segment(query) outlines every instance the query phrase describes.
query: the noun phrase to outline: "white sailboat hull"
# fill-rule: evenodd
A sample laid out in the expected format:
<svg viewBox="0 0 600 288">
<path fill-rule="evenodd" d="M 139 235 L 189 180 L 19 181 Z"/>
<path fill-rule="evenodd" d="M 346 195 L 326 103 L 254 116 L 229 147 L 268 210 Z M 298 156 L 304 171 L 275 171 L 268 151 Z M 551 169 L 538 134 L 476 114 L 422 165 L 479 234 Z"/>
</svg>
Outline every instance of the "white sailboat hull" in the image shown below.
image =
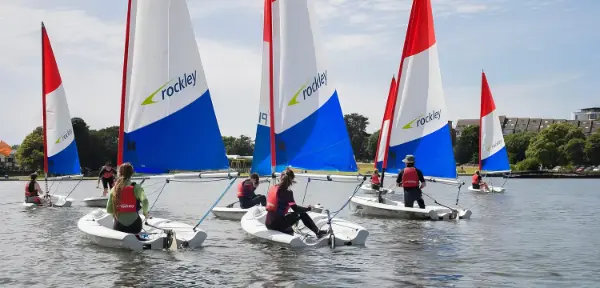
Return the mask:
<svg viewBox="0 0 600 288">
<path fill-rule="evenodd" d="M 250 235 L 261 239 L 293 247 L 298 248 L 313 246 L 324 246 L 328 245 L 328 236 L 317 239 L 311 231 L 300 222 L 295 230 L 301 232 L 301 234 L 294 233 L 294 236 L 277 231 L 267 229 L 265 225 L 266 216 L 267 212 L 264 207 L 256 206 L 249 209 L 247 213 L 241 218 L 241 226 Z M 335 245 L 364 245 L 369 234 L 365 228 L 351 222 L 336 218 L 332 220 L 332 226 L 335 238 Z M 327 215 L 321 213 L 307 212 L 307 213 L 321 230 L 328 230 L 327 219 Z"/>
<path fill-rule="evenodd" d="M 167 219 L 157 218 L 151 218 L 147 220 L 148 224 L 155 226 L 161 229 L 157 229 L 144 224 L 142 232 L 147 235 L 147 240 L 143 241 L 139 240 L 134 234 L 125 233 L 112 229 L 113 225 L 113 216 L 102 209 L 97 209 L 80 218 L 78 222 L 78 227 L 80 231 L 84 233 L 85 237 L 95 244 L 105 247 L 127 249 L 135 251 L 148 250 L 160 250 L 164 249 L 167 235 L 162 229 L 171 229 L 175 234 L 179 248 L 196 248 L 201 246 L 208 235 L 200 229 L 193 231 L 193 226 L 184 223 L 171 221 Z M 140 215 L 144 222 L 144 217 Z"/>
<path fill-rule="evenodd" d="M 248 210 L 248 209 L 237 208 L 233 207 L 232 208 L 224 207 L 214 207 L 211 211 L 214 216 L 221 219 L 238 221 L 241 220 Z"/>
<path fill-rule="evenodd" d="M 375 190 L 374 190 L 369 182 L 368 184 L 363 184 L 360 188 L 361 191 L 365 194 L 373 194 L 375 195 L 379 192 Z M 395 192 L 394 190 L 382 187 L 379 189 L 382 191 L 382 195 L 387 194 L 394 194 Z"/>
<path fill-rule="evenodd" d="M 468 190 L 473 192 L 484 193 L 503 193 L 505 192 L 505 188 L 504 187 L 492 186 L 488 185 L 489 190 L 487 191 L 486 191 L 482 189 L 476 189 L 471 186 L 468 187 Z"/>
<path fill-rule="evenodd" d="M 74 199 L 61 195 L 51 195 L 50 198 L 53 207 L 71 207 L 74 200 Z M 33 203 L 29 203 L 23 202 L 23 207 L 30 209 L 38 207 L 44 207 Z M 42 203 L 45 203 L 45 200 L 42 195 L 41 200 L 42 198 Z"/>
<path fill-rule="evenodd" d="M 415 220 L 447 220 L 454 219 L 457 217 L 461 219 L 469 219 L 472 213 L 470 210 L 456 209 L 457 213 L 453 215 L 453 211 L 445 207 L 427 205 L 425 209 L 405 207 L 403 202 L 383 198 L 384 203 L 379 203 L 377 197 L 365 197 L 355 196 L 352 197 L 349 205 L 352 212 L 359 215 L 396 218 Z"/>
<path fill-rule="evenodd" d="M 108 198 L 108 196 L 102 196 L 100 197 L 91 197 L 83 199 L 84 204 L 89 207 L 105 208 L 107 204 Z"/>
</svg>

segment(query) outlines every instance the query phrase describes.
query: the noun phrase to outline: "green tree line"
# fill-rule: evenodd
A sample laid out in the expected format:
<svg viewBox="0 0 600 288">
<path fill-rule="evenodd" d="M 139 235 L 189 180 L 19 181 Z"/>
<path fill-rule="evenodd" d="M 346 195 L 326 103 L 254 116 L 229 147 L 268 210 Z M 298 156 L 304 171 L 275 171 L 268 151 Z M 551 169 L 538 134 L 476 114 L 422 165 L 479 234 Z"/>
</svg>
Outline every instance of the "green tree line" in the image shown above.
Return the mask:
<svg viewBox="0 0 600 288">
<path fill-rule="evenodd" d="M 540 165 L 547 168 L 556 166 L 583 165 L 600 165 L 600 131 L 586 137 L 581 130 L 567 123 L 558 123 L 550 126 L 539 133 L 527 132 L 512 134 L 505 136 L 505 141 L 510 163 L 515 165 L 516 170 L 526 170 L 537 169 Z M 91 130 L 82 118 L 73 118 L 72 122 L 80 160 L 81 166 L 91 170 L 96 170 L 108 161 L 115 163 L 117 156 L 118 134 L 118 125 L 98 130 Z M 351 113 L 344 116 L 351 144 L 357 161 L 362 162 L 372 162 L 375 156 L 379 134 L 379 129 L 371 134 L 366 131 L 369 121 L 368 117 L 357 113 Z M 20 145 L 15 145 L 19 165 L 38 170 L 43 169 L 43 135 L 41 127 L 36 127 L 23 141 Z M 453 128 L 451 134 L 456 160 L 458 165 L 478 162 L 478 155 L 479 131 L 478 126 L 470 126 L 465 128 L 458 139 Z M 254 148 L 253 138 L 244 135 L 237 137 L 223 136 L 226 153 L 232 155 L 252 156 Z"/>
<path fill-rule="evenodd" d="M 584 134 L 582 130 L 568 123 L 555 123 L 537 133 L 531 132 L 523 132 L 506 135 L 504 138 L 510 164 L 514 165 L 512 169 L 521 171 L 528 170 L 536 170 L 540 167 L 548 169 L 558 166 L 567 168 L 582 165 L 600 165 L 600 130 L 588 136 Z M 471 163 L 477 165 L 478 157 L 479 126 L 468 126 L 462 132 L 454 148 L 456 160 L 459 165 Z"/>
</svg>

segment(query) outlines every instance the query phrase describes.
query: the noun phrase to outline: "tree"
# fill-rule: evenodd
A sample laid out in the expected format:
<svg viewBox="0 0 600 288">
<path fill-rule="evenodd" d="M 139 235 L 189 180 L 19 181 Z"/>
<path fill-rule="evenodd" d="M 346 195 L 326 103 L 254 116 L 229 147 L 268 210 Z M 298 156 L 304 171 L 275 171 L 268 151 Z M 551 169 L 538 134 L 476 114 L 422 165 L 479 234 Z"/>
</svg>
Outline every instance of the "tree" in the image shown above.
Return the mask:
<svg viewBox="0 0 600 288">
<path fill-rule="evenodd" d="M 43 145 L 43 131 L 42 127 L 37 127 L 36 129 L 26 136 L 22 143 L 18 148 L 16 154 L 17 161 L 21 167 L 29 167 L 30 169 L 37 170 L 43 169 L 44 162 Z"/>
<path fill-rule="evenodd" d="M 519 132 L 521 133 L 510 134 L 504 137 L 506 149 L 508 154 L 510 164 L 515 164 L 525 159 L 526 157 L 525 153 L 531 142 L 536 133 L 530 132 Z"/>
<path fill-rule="evenodd" d="M 516 165 L 516 170 L 519 171 L 537 171 L 539 168 L 540 164 L 539 160 L 538 160 L 534 158 L 528 158 L 520 162 Z"/>
<path fill-rule="evenodd" d="M 368 118 L 360 114 L 355 113 L 344 115 L 344 118 L 353 150 L 354 154 L 356 158 L 361 160 L 369 158 L 367 147 L 367 142 L 369 135 L 366 131 L 369 122 Z"/>
<path fill-rule="evenodd" d="M 456 136 L 457 134 L 456 130 L 453 128 L 451 128 L 451 135 L 452 147 L 455 147 L 457 138 Z"/>
<path fill-rule="evenodd" d="M 90 130 L 90 148 L 93 152 L 89 160 L 90 160 L 89 167 L 100 167 L 107 162 L 116 163 L 117 156 L 118 150 L 118 140 L 119 126 L 112 126 L 103 129 L 97 130 Z"/>
<path fill-rule="evenodd" d="M 223 139 L 227 154 L 232 155 L 251 156 L 254 150 L 254 144 L 251 138 L 242 134 L 239 138 L 228 136 L 224 136 Z"/>
<path fill-rule="evenodd" d="M 16 151 L 19 147 L 21 145 L 12 145 L 11 148 L 12 150 Z"/>
<path fill-rule="evenodd" d="M 583 131 L 572 125 L 567 123 L 555 123 L 539 132 L 532 140 L 531 144 L 526 151 L 526 157 L 538 159 L 543 167 L 550 168 L 559 165 L 567 165 L 569 162 L 569 157 L 566 153 L 567 149 L 563 147 L 573 139 L 586 139 Z"/>
<path fill-rule="evenodd" d="M 562 151 L 567 159 L 569 164 L 573 165 L 584 164 L 588 161 L 586 161 L 585 147 L 586 141 L 583 139 L 577 138 L 572 139 L 566 144 L 562 146 Z"/>
<path fill-rule="evenodd" d="M 456 145 L 454 148 L 455 157 L 458 164 L 461 165 L 467 163 L 477 163 L 479 157 L 478 153 L 479 143 L 479 126 L 474 125 L 470 125 L 465 128 L 462 132 L 460 136 L 456 141 Z"/>
<path fill-rule="evenodd" d="M 98 152 L 93 148 L 95 148 L 90 138 L 90 132 L 89 127 L 83 119 L 76 117 L 71 119 L 72 124 L 73 128 L 74 136 L 77 146 L 78 154 L 80 161 L 80 166 L 88 168 L 93 168 L 98 167 L 94 161 L 94 155 Z"/>
<path fill-rule="evenodd" d="M 600 130 L 599 130 L 589 136 L 588 137 L 586 141 L 584 150 L 587 159 L 591 165 L 600 165 Z"/>
<path fill-rule="evenodd" d="M 377 131 L 370 135 L 367 140 L 366 151 L 365 153 L 368 154 L 369 159 L 375 159 L 377 151 L 378 142 L 380 133 L 380 130 L 377 130 Z"/>
</svg>

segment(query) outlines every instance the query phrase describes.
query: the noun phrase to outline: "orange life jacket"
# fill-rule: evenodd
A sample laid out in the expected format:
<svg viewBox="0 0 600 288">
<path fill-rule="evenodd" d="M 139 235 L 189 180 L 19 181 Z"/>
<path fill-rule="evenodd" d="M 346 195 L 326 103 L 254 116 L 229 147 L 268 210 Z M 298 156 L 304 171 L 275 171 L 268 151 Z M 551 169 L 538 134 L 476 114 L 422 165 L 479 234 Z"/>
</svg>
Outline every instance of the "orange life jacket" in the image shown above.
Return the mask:
<svg viewBox="0 0 600 288">
<path fill-rule="evenodd" d="M 253 184 L 251 180 L 252 179 L 246 179 L 238 184 L 238 188 L 237 197 L 244 197 L 248 196 L 247 193 L 248 191 L 253 192 L 256 188 Z"/>
<path fill-rule="evenodd" d="M 402 186 L 405 188 L 415 188 L 419 186 L 419 179 L 417 171 L 418 170 L 414 167 L 407 167 L 403 169 L 402 182 Z"/>
<path fill-rule="evenodd" d="M 25 196 L 28 197 L 35 197 L 39 196 L 38 193 L 38 192 L 35 188 L 35 184 L 34 182 L 33 189 L 34 190 L 29 190 L 29 184 L 32 182 L 27 182 L 25 188 Z"/>
<path fill-rule="evenodd" d="M 373 174 L 371 178 L 371 183 L 374 184 L 379 185 L 380 183 L 379 175 Z"/>
<path fill-rule="evenodd" d="M 119 204 L 117 207 L 117 213 L 128 213 L 135 212 L 139 211 L 141 207 L 140 202 L 136 197 L 134 191 L 135 183 L 132 183 L 131 185 L 123 187 L 121 192 Z"/>
<path fill-rule="evenodd" d="M 479 175 L 475 174 L 473 175 L 472 176 L 472 184 L 479 184 Z"/>
<path fill-rule="evenodd" d="M 267 202 L 266 207 L 265 207 L 268 212 L 275 213 L 279 214 L 281 216 L 285 216 L 289 210 L 291 205 L 295 203 L 280 203 L 278 195 L 279 187 L 280 186 L 274 185 L 269 189 L 267 197 Z"/>
</svg>

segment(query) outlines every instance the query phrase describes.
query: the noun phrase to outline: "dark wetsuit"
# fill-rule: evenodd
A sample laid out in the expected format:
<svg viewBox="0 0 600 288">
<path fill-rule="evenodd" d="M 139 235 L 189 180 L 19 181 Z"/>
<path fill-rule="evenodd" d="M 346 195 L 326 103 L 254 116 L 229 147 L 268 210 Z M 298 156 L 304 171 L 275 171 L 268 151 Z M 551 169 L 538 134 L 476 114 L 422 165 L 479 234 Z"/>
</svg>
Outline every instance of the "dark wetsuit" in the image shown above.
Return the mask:
<svg viewBox="0 0 600 288">
<path fill-rule="evenodd" d="M 306 212 L 311 210 L 307 208 L 296 205 L 295 202 L 292 190 L 287 190 L 279 189 L 278 192 L 278 210 L 275 212 L 268 212 L 265 223 L 268 229 L 275 230 L 292 235 L 294 233 L 291 227 L 301 219 L 305 226 L 317 234 L 319 231 L 314 222 Z M 291 207 L 294 212 L 288 214 L 288 211 L 284 211 L 287 207 Z"/>
<path fill-rule="evenodd" d="M 246 209 L 250 208 L 259 204 L 262 206 L 266 206 L 266 196 L 259 194 L 258 195 L 254 192 L 256 188 L 251 184 L 249 178 L 242 183 L 243 195 L 238 194 L 239 203 L 242 209 Z"/>
<path fill-rule="evenodd" d="M 100 172 L 99 177 L 102 181 L 103 187 L 104 189 L 108 189 L 109 187 L 112 189 L 114 185 L 114 181 L 116 172 L 114 168 L 113 168 L 109 171 L 104 167 L 103 167 Z"/>
<path fill-rule="evenodd" d="M 414 202 L 416 201 L 421 209 L 425 209 L 425 203 L 422 197 L 422 191 L 418 186 L 413 188 L 404 188 L 404 201 L 405 207 L 413 207 Z M 425 180 L 422 171 L 416 168 L 417 175 L 420 182 L 424 184 Z M 404 173 L 404 168 L 399 173 L 396 182 L 400 184 L 402 183 L 402 177 Z"/>
</svg>

